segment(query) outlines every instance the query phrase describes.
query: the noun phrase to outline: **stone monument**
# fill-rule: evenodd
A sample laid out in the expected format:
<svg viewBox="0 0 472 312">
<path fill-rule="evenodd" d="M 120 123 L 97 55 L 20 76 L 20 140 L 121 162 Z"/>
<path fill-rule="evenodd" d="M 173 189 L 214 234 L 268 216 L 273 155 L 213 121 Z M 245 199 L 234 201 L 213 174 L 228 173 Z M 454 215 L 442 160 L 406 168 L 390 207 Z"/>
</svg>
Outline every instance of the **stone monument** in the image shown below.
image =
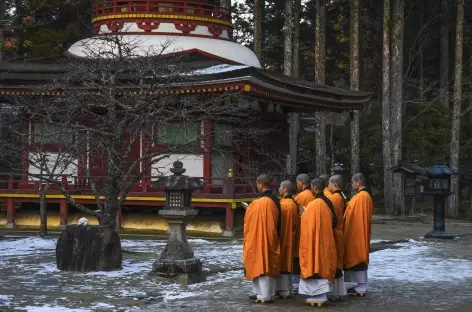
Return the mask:
<svg viewBox="0 0 472 312">
<path fill-rule="evenodd" d="M 192 192 L 196 189 L 200 189 L 204 187 L 204 183 L 201 179 L 182 175 L 187 170 L 183 168 L 183 163 L 179 161 L 175 161 L 171 170 L 174 175 L 160 178 L 156 181 L 151 182 L 152 187 L 163 188 L 166 194 L 166 206 L 158 212 L 166 220 L 169 226 L 170 236 L 164 249 L 156 262 L 154 262 L 152 270 L 157 275 L 185 285 L 202 282 L 205 280 L 201 261 L 195 258 L 193 251 L 187 240 L 185 232 L 187 224 L 198 214 L 197 210 L 192 208 Z"/>
</svg>

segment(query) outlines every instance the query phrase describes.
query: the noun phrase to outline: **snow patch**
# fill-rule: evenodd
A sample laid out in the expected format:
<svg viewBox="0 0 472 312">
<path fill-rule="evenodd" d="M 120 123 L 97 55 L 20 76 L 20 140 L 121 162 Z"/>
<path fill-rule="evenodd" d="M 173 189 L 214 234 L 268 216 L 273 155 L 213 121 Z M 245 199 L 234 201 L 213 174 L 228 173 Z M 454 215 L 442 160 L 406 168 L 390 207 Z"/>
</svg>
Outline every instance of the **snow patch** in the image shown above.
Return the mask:
<svg viewBox="0 0 472 312">
<path fill-rule="evenodd" d="M 423 243 L 411 240 L 407 243 L 394 244 L 404 248 L 398 249 L 384 249 L 371 254 L 368 273 L 369 279 L 386 280 L 392 280 L 413 283 L 436 282 L 440 281 L 453 283 L 463 280 L 472 278 L 472 261 L 460 259 L 445 259 L 433 256 L 431 254 L 435 247 L 434 245 L 429 246 Z"/>
<path fill-rule="evenodd" d="M 45 305 L 41 307 L 39 306 L 27 306 L 23 308 L 17 308 L 21 310 L 25 310 L 28 312 L 52 312 L 50 311 L 59 312 L 92 312 L 92 310 L 88 309 L 74 309 L 58 306 Z"/>
<path fill-rule="evenodd" d="M 12 239 L 7 239 L 0 241 L 0 254 L 3 256 L 15 256 L 32 254 L 37 253 L 41 253 L 45 251 L 50 251 L 55 250 L 57 241 L 57 239 L 48 238 L 28 237 L 30 238 Z"/>
<path fill-rule="evenodd" d="M 0 306 L 10 306 L 11 304 L 11 300 L 12 296 L 6 295 L 4 295 L 0 294 Z"/>
<path fill-rule="evenodd" d="M 110 304 L 104 303 L 95 303 L 93 304 L 92 304 L 91 308 L 94 309 L 100 309 L 109 308 L 107 309 L 115 308 L 115 306 Z"/>
<path fill-rule="evenodd" d="M 138 274 L 144 271 L 150 271 L 152 267 L 152 261 L 143 261 L 133 262 L 127 259 L 128 260 L 123 260 L 122 265 L 122 269 L 114 271 L 107 271 L 91 272 L 84 274 L 87 276 L 101 276 L 109 278 L 114 278 L 121 277 L 129 275 Z"/>
</svg>

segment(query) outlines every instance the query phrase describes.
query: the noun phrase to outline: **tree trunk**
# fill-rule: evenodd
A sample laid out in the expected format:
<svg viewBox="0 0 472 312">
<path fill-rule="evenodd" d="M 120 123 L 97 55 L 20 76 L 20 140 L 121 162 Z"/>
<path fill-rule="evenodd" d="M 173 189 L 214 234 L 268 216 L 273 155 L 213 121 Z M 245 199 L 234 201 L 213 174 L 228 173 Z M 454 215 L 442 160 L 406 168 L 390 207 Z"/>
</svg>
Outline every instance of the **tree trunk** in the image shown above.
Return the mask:
<svg viewBox="0 0 472 312">
<path fill-rule="evenodd" d="M 383 153 L 384 185 L 384 213 L 393 214 L 392 181 L 392 173 L 386 170 L 392 167 L 391 154 L 391 130 L 390 115 L 391 111 L 390 98 L 390 24 L 390 0 L 384 0 L 383 32 L 383 48 L 382 81 L 382 131 Z"/>
<path fill-rule="evenodd" d="M 46 237 L 47 235 L 47 204 L 46 200 L 47 186 L 43 186 L 41 182 L 40 184 L 40 236 L 42 237 Z"/>
<path fill-rule="evenodd" d="M 393 0 L 392 25 L 391 47 L 392 51 L 391 68 L 391 105 L 392 109 L 391 114 L 392 130 L 391 135 L 392 157 L 392 165 L 397 165 L 402 158 L 402 134 L 403 92 L 403 48 L 404 26 L 404 0 Z M 393 174 L 393 197 L 394 211 L 403 215 L 405 207 L 404 202 L 404 189 L 401 174 Z"/>
<path fill-rule="evenodd" d="M 419 44 L 418 51 L 418 73 L 417 71 L 418 77 L 418 96 L 419 104 L 422 104 L 424 101 L 424 63 L 423 65 L 424 59 L 424 43 L 421 39 L 421 35 L 423 30 L 424 24 L 424 15 L 425 5 L 424 0 L 420 0 L 419 27 L 419 31 L 420 39 L 418 40 Z"/>
<path fill-rule="evenodd" d="M 315 83 L 320 84 L 325 84 L 325 47 L 326 25 L 326 0 L 316 0 L 315 35 Z M 318 175 L 322 174 L 326 174 L 326 129 L 325 114 L 322 112 L 315 112 L 315 126 L 316 172 Z"/>
<path fill-rule="evenodd" d="M 262 48 L 263 50 L 262 43 L 262 18 L 263 14 L 262 10 L 264 6 L 265 1 L 263 0 L 254 0 L 254 52 L 260 61 L 262 58 Z"/>
<path fill-rule="evenodd" d="M 459 171 L 460 138 L 461 99 L 462 97 L 462 69 L 463 47 L 464 15 L 464 0 L 457 0 L 456 35 L 455 67 L 454 90 L 451 137 L 451 153 L 450 166 L 453 171 Z M 449 198 L 448 215 L 453 217 L 457 217 L 459 213 L 459 175 L 453 175 L 451 181 L 451 190 L 452 194 Z"/>
<path fill-rule="evenodd" d="M 350 22 L 350 86 L 352 90 L 359 91 L 360 77 L 359 47 L 359 27 L 360 5 L 360 0 L 351 0 L 350 7 L 351 5 Z M 354 111 L 352 120 L 351 121 L 351 171 L 353 174 L 360 171 L 360 143 L 359 120 L 359 111 Z"/>
<path fill-rule="evenodd" d="M 286 0 L 285 13 L 284 36 L 285 34 L 284 49 L 284 74 L 288 76 L 292 76 L 293 66 L 293 26 L 292 16 L 293 14 L 293 4 L 292 0 Z"/>
<path fill-rule="evenodd" d="M 293 77 L 299 78 L 300 72 L 300 24 L 301 4 L 301 0 L 294 0 L 293 24 Z"/>
<path fill-rule="evenodd" d="M 6 6 L 5 1 L 2 0 L 0 4 L 0 63 L 2 63 L 3 59 L 3 49 L 4 33 L 4 28 L 3 23 L 6 10 Z"/>
<path fill-rule="evenodd" d="M 450 0 L 441 0 L 441 17 L 440 40 L 440 98 L 441 102 L 444 106 L 449 108 L 449 4 Z"/>
</svg>

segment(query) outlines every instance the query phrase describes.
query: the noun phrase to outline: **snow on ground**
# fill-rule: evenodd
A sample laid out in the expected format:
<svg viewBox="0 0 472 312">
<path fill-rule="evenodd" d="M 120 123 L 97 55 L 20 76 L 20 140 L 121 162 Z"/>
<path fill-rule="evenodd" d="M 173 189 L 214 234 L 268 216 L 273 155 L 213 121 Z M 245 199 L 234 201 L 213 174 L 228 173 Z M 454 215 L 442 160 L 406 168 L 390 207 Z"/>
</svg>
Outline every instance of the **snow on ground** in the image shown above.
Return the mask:
<svg viewBox="0 0 472 312">
<path fill-rule="evenodd" d="M 411 240 L 407 243 L 394 244 L 403 247 L 400 249 L 387 249 L 376 252 L 370 255 L 369 274 L 369 279 L 392 280 L 412 283 L 435 282 L 441 281 L 454 283 L 461 280 L 472 279 L 472 261 L 452 257 L 445 259 L 434 256 L 434 249 L 438 247 L 433 243 L 428 243 Z"/>
<path fill-rule="evenodd" d="M 210 298 L 224 289 L 229 289 L 234 297 L 245 296 L 250 284 L 244 278 L 242 267 L 242 245 L 240 241 L 226 242 L 197 239 L 189 240 L 193 247 L 196 256 L 202 260 L 205 271 L 209 273 L 206 282 L 185 287 L 160 280 L 150 273 L 153 263 L 164 246 L 166 241 L 140 240 L 122 240 L 123 249 L 130 252 L 123 255 L 123 269 L 118 271 L 81 273 L 57 271 L 54 258 L 56 238 L 43 239 L 31 237 L 29 238 L 13 238 L 0 241 L 0 287 L 0 312 L 5 307 L 36 312 L 41 311 L 92 311 L 99 309 L 110 311 L 127 309 L 136 305 L 133 311 L 138 311 L 145 301 L 169 302 L 191 298 Z M 371 254 L 369 270 L 369 280 L 374 283 L 384 281 L 404 283 L 436 283 L 440 281 L 454 283 L 472 281 L 472 261 L 438 253 L 442 247 L 435 242 L 411 241 L 394 245 L 397 249 L 385 249 Z"/>
<path fill-rule="evenodd" d="M 53 312 L 51 311 L 58 312 L 92 312 L 92 310 L 88 309 L 75 309 L 58 306 L 46 305 L 42 306 L 27 306 L 21 309 L 25 309 L 28 312 Z"/>
</svg>

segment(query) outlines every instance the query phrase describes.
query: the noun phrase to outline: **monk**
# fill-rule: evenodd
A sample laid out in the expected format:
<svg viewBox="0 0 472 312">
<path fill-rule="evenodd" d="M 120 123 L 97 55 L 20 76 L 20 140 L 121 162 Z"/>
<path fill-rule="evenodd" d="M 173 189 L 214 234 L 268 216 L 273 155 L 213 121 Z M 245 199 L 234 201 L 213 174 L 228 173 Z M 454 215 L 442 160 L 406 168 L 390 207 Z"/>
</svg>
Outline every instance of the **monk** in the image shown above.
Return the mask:
<svg viewBox="0 0 472 312">
<path fill-rule="evenodd" d="M 334 230 L 334 237 L 336 245 L 337 257 L 337 262 L 335 279 L 332 285 L 332 292 L 333 296 L 330 300 L 336 301 L 341 299 L 341 296 L 347 295 L 343 275 L 344 263 L 343 258 L 345 245 L 344 228 L 344 214 L 346 207 L 346 202 L 342 192 L 343 184 L 343 178 L 339 175 L 333 175 L 329 180 L 328 188 L 331 194 L 328 199 L 332 202 L 337 219 L 337 224 Z"/>
<path fill-rule="evenodd" d="M 344 276 L 345 282 L 354 284 L 353 288 L 348 288 L 347 293 L 350 295 L 365 296 L 367 289 L 367 272 L 369 261 L 371 230 L 371 223 L 374 206 L 372 198 L 365 186 L 365 176 L 361 173 L 355 173 L 351 179 L 352 189 L 357 193 L 352 197 L 347 206 L 344 217 L 344 232 L 346 240 L 344 259 L 344 265 L 345 269 Z"/>
<path fill-rule="evenodd" d="M 327 293 L 330 292 L 330 281 L 334 280 L 336 271 L 336 248 L 334 238 L 333 229 L 336 225 L 337 218 L 334 213 L 333 205 L 323 193 L 325 186 L 324 180 L 318 178 L 314 178 L 311 183 L 313 193 L 316 194 L 316 199 L 309 203 L 302 215 L 301 221 L 301 225 L 299 253 L 301 273 L 301 278 L 299 288 L 299 294 L 308 295 L 306 302 L 312 305 L 322 306 L 328 300 Z"/>
<path fill-rule="evenodd" d="M 266 174 L 263 174 L 258 177 L 256 182 L 258 190 L 261 194 L 260 198 L 252 202 L 247 208 L 244 219 L 244 232 L 243 259 L 245 270 L 245 278 L 252 281 L 252 294 L 249 298 L 252 302 L 259 303 L 272 302 L 276 293 L 276 279 L 280 272 L 280 247 L 279 242 L 280 214 L 280 205 L 278 200 L 271 192 L 272 177 Z"/>
<path fill-rule="evenodd" d="M 326 174 L 323 174 L 318 177 L 322 179 L 326 182 L 325 183 L 326 187 L 325 188 L 323 191 L 323 192 L 325 196 L 329 196 L 332 195 L 332 194 L 328 186 L 329 184 L 329 180 L 330 176 Z"/>
<path fill-rule="evenodd" d="M 287 180 L 282 182 L 281 183 L 279 193 L 281 198 L 280 202 L 281 210 L 281 224 L 280 239 L 281 259 L 280 274 L 277 279 L 277 294 L 279 299 L 286 299 L 291 298 L 293 263 L 293 251 L 295 235 L 299 225 L 299 213 L 297 204 L 292 196 L 294 188 L 293 183 Z"/>
<path fill-rule="evenodd" d="M 299 174 L 296 179 L 297 193 L 295 200 L 299 207 L 299 211 L 300 215 L 308 204 L 315 199 L 311 190 L 311 184 L 310 177 L 306 174 Z M 294 248 L 293 255 L 294 253 L 293 272 L 293 284 L 294 288 L 292 292 L 297 293 L 297 290 L 300 279 L 300 274 L 299 257 L 298 259 L 299 252 L 300 228 L 298 227 L 296 232 L 294 244 Z"/>
</svg>

